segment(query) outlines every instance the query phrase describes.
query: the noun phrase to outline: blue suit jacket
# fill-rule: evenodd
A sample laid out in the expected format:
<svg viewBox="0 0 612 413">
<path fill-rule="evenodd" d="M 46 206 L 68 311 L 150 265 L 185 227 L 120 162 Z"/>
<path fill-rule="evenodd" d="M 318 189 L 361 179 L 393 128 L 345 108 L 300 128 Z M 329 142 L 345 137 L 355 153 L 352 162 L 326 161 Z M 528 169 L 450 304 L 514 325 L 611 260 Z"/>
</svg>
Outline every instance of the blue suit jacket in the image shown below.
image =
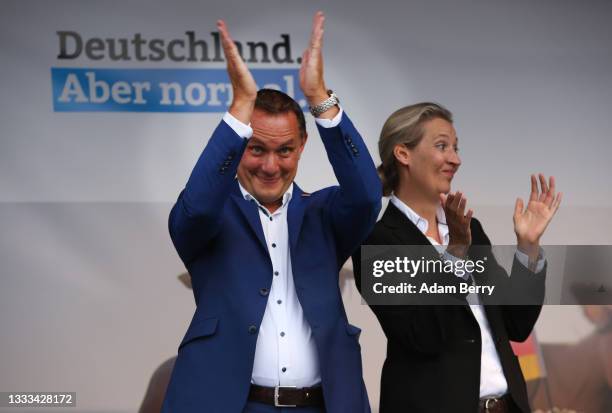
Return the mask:
<svg viewBox="0 0 612 413">
<path fill-rule="evenodd" d="M 258 330 L 263 317 L 273 276 L 273 271 L 256 204 L 243 198 L 235 178 L 237 168 L 247 141 L 236 134 L 225 122 L 221 122 L 200 157 L 185 188 L 170 213 L 169 228 L 173 243 L 192 277 L 193 290 L 197 307 L 190 325 L 179 347 L 177 359 L 163 405 L 163 412 L 225 412 L 240 413 L 246 404 L 250 385 Z M 331 413 L 369 412 L 370 408 L 363 380 L 358 328 L 348 324 L 338 284 L 338 272 L 345 261 L 372 229 L 380 209 L 381 187 L 373 162 L 362 139 L 344 113 L 340 125 L 328 129 L 319 127 L 319 131 L 340 186 L 331 187 L 309 194 L 303 193 L 296 185 L 288 207 L 288 225 L 291 260 L 296 291 L 317 346 L 326 410 Z"/>
</svg>

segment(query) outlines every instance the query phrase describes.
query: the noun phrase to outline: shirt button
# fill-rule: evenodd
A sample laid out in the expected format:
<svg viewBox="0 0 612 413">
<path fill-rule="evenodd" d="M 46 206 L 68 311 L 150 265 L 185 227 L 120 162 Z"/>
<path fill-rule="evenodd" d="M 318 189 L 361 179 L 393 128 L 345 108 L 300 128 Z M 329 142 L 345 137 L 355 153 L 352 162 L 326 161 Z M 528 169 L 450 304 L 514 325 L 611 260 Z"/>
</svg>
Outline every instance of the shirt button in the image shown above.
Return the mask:
<svg viewBox="0 0 612 413">
<path fill-rule="evenodd" d="M 280 300 L 277 300 L 277 304 L 280 304 L 278 305 L 282 304 L 282 300 L 278 299 Z"/>
<path fill-rule="evenodd" d="M 274 271 L 274 275 L 277 276 L 279 275 L 279 272 L 278 271 Z"/>
<path fill-rule="evenodd" d="M 277 244 L 273 243 L 270 245 L 274 248 L 277 246 L 275 245 Z"/>
<path fill-rule="evenodd" d="M 269 292 L 269 290 L 265 288 L 261 288 L 263 289 L 260 289 L 259 294 L 263 296 L 267 296 Z"/>
<path fill-rule="evenodd" d="M 283 333 L 282 331 L 280 334 L 281 337 L 284 337 L 285 335 L 284 331 Z"/>
<path fill-rule="evenodd" d="M 250 325 L 248 329 L 248 332 L 251 334 L 255 334 L 257 330 L 257 327 L 254 325 Z"/>
<path fill-rule="evenodd" d="M 271 215 L 269 218 L 270 221 L 273 221 L 273 217 Z"/>
<path fill-rule="evenodd" d="M 282 367 L 281 371 L 284 372 L 286 372 L 287 368 L 286 367 Z"/>
</svg>

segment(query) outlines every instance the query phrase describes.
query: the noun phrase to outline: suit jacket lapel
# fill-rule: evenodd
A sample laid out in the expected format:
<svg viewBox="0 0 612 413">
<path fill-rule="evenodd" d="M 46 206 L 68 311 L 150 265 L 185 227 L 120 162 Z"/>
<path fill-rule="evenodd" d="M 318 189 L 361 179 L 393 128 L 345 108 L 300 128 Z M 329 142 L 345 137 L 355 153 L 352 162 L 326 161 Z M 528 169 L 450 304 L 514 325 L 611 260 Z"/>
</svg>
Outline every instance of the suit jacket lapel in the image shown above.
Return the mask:
<svg viewBox="0 0 612 413">
<path fill-rule="evenodd" d="M 394 236 L 400 240 L 403 245 L 429 245 L 430 243 L 426 236 L 392 203 L 390 201 L 389 203 L 381 220 L 382 220 L 385 225 L 391 229 Z"/>
<path fill-rule="evenodd" d="M 266 252 L 268 251 L 268 247 L 266 243 L 260 218 L 257 204 L 253 201 L 247 201 L 243 196 L 236 179 L 231 197 L 237 205 L 245 218 L 254 234 Z"/>
<path fill-rule="evenodd" d="M 288 229 L 290 245 L 290 250 L 295 251 L 299 234 L 300 232 L 303 220 L 306 203 L 304 199 L 306 195 L 294 182 L 293 194 L 288 207 Z"/>
</svg>

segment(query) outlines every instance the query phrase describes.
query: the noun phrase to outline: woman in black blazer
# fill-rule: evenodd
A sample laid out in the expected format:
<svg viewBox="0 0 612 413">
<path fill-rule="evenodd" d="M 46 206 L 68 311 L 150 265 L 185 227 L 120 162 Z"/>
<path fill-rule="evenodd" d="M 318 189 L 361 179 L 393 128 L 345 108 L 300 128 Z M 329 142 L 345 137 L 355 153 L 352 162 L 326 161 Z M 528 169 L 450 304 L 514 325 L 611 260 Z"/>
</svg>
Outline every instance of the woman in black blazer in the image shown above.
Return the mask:
<svg viewBox="0 0 612 413">
<path fill-rule="evenodd" d="M 379 150 L 382 163 L 379 168 L 384 195 L 392 196 L 385 213 L 363 245 L 446 245 L 446 254 L 462 259 L 480 254 L 490 255 L 485 274 L 488 280 L 495 280 L 503 288 L 519 285 L 532 297 L 531 305 L 482 305 L 483 298 L 461 296 L 461 305 L 370 305 L 388 338 L 387 357 L 382 370 L 380 413 L 405 412 L 530 412 L 524 383 L 518 362 L 511 349 L 509 341 L 524 341 L 530 334 L 539 314 L 544 295 L 545 264 L 538 241 L 560 204 L 561 194 L 555 194 L 555 182 L 552 176 L 548 182 L 543 175 L 531 176 L 531 195 L 526 208 L 522 200 L 517 199 L 514 214 L 514 227 L 517 238 L 517 251 L 509 279 L 490 253 L 475 250 L 474 246 L 491 246 L 490 242 L 481 225 L 466 207 L 466 197 L 460 192 L 450 194 L 451 182 L 461 163 L 458 153 L 458 144 L 451 113 L 440 105 L 425 102 L 402 108 L 391 115 L 383 127 L 379 143 Z M 353 257 L 357 287 L 361 290 L 361 261 L 360 250 Z"/>
</svg>

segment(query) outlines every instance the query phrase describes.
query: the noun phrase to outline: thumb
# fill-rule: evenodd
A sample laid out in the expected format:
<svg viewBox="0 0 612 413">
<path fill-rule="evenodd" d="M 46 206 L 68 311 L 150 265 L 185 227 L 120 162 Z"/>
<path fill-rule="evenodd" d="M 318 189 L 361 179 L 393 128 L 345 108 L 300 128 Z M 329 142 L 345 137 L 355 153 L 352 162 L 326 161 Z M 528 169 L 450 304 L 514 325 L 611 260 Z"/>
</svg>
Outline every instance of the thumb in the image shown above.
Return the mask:
<svg viewBox="0 0 612 413">
<path fill-rule="evenodd" d="M 513 218 L 515 222 L 521 214 L 523 210 L 524 204 L 523 200 L 521 198 L 517 198 L 515 204 L 514 213 Z"/>
</svg>

